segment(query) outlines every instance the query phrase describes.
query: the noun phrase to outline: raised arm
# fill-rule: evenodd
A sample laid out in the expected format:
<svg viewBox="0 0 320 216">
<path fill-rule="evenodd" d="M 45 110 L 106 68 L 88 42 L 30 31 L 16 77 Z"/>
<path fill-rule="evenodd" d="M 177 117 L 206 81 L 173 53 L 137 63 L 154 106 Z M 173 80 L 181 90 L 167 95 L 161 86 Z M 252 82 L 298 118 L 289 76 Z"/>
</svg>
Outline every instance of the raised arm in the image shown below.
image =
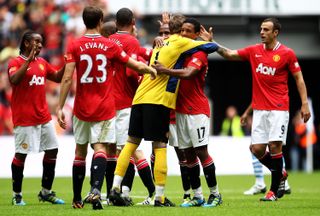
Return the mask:
<svg viewBox="0 0 320 216">
<path fill-rule="evenodd" d="M 306 123 L 309 119 L 311 116 L 310 112 L 309 107 L 307 96 L 307 92 L 305 84 L 302 73 L 301 71 L 294 73 L 293 76 L 295 80 L 298 91 L 300 96 L 301 102 L 301 108 L 300 113 L 301 111 L 301 117 L 304 121 Z"/>
<path fill-rule="evenodd" d="M 219 44 L 218 43 L 218 48 L 216 52 L 221 56 L 226 59 L 231 60 L 242 60 L 240 56 L 237 51 L 238 50 L 232 50 L 222 46 Z"/>
<path fill-rule="evenodd" d="M 56 113 L 58 118 L 58 122 L 61 128 L 66 129 L 65 114 L 64 116 L 63 109 L 67 96 L 72 84 L 72 80 L 73 74 L 75 67 L 76 63 L 74 62 L 69 62 L 71 63 L 67 63 L 65 67 L 65 71 L 61 82 L 60 91 L 59 103 L 57 109 Z"/>
<path fill-rule="evenodd" d="M 241 60 L 241 58 L 237 51 L 238 50 L 232 50 L 225 47 L 219 44 L 215 41 L 214 41 L 213 36 L 213 28 L 211 27 L 210 26 L 208 32 L 201 24 L 200 33 L 199 37 L 206 41 L 210 41 L 214 42 L 218 45 L 218 48 L 216 52 L 221 56 L 226 59 L 231 60 Z"/>
<path fill-rule="evenodd" d="M 36 51 L 38 48 L 36 43 L 34 43 L 31 51 L 29 55 L 26 60 L 16 72 L 9 77 L 11 83 L 17 85 L 15 84 L 19 84 L 21 80 L 22 80 L 26 73 L 29 66 L 30 62 L 34 60 L 36 53 Z"/>
</svg>

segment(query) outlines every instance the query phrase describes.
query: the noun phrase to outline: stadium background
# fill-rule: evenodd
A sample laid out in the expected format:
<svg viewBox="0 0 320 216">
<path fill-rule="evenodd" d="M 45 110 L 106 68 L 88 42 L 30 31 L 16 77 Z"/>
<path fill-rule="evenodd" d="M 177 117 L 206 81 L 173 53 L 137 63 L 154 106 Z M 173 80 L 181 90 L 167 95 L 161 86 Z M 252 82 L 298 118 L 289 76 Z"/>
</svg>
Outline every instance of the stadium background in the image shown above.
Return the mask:
<svg viewBox="0 0 320 216">
<path fill-rule="evenodd" d="M 260 43 L 259 30 L 261 21 L 266 17 L 275 16 L 279 18 L 283 28 L 279 38 L 280 42 L 294 49 L 301 65 L 309 95 L 313 103 L 314 117 L 314 124 L 318 134 L 320 130 L 320 86 L 318 78 L 320 58 L 320 1 L 314 0 L 180 0 L 99 0 L 82 1 L 72 0 L 35 0 L 31 1 L 17 0 L 12 1 L 0 0 L 0 44 L 1 103 L 7 105 L 6 98 L 10 89 L 6 80 L 6 66 L 8 53 L 4 52 L 5 48 L 18 45 L 18 40 L 24 30 L 31 28 L 44 34 L 45 44 L 42 54 L 49 61 L 58 67 L 61 63 L 64 48 L 68 41 L 82 33 L 83 27 L 81 16 L 83 6 L 87 4 L 97 4 L 104 8 L 108 19 L 121 7 L 128 7 L 136 11 L 137 25 L 139 32 L 139 39 L 142 45 L 149 47 L 157 33 L 158 23 L 162 12 L 167 11 L 173 13 L 178 12 L 195 17 L 207 28 L 210 26 L 214 27 L 216 41 L 230 48 L 236 49 L 251 44 Z M 209 70 L 206 89 L 212 103 L 213 122 L 212 120 L 213 135 L 219 135 L 222 121 L 225 116 L 225 111 L 228 106 L 235 105 L 241 114 L 250 102 L 251 98 L 251 77 L 249 64 L 245 62 L 232 62 L 226 61 L 216 54 L 210 54 L 209 59 Z M 300 100 L 293 78 L 289 78 L 290 99 L 290 107 L 291 118 L 300 107 Z M 49 84 L 48 91 L 48 100 L 53 112 L 58 92 L 58 85 Z M 290 133 L 288 139 L 288 145 L 286 149 L 288 169 L 291 159 L 289 154 L 290 144 L 294 142 Z M 319 168 L 319 142 L 314 146 L 315 152 L 315 168 Z M 0 112 L 0 126 L 7 117 Z M 1 134 L 8 135 L 10 131 L 3 129 Z M 9 145 L 2 141 L 0 145 Z"/>
</svg>

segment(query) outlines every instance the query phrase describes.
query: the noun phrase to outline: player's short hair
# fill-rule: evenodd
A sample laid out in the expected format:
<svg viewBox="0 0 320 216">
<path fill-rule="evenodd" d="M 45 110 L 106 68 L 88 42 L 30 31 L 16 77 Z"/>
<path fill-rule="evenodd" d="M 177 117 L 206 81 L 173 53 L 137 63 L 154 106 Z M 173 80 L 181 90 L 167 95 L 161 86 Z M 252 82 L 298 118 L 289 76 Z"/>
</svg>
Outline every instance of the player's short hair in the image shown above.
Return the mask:
<svg viewBox="0 0 320 216">
<path fill-rule="evenodd" d="M 23 33 L 20 43 L 19 52 L 21 55 L 24 51 L 25 52 L 26 47 L 25 46 L 25 41 L 31 42 L 32 39 L 34 34 L 39 34 L 36 32 L 31 30 L 27 30 Z"/>
<path fill-rule="evenodd" d="M 271 18 L 267 18 L 262 21 L 265 22 L 272 22 L 273 24 L 273 31 L 276 30 L 278 30 L 279 33 L 281 29 L 281 25 L 278 19 L 273 17 L 269 17 Z"/>
<path fill-rule="evenodd" d="M 117 29 L 115 21 L 109 21 L 107 22 L 106 22 L 102 25 L 101 30 L 101 35 L 105 37 L 108 37 L 113 34 L 117 32 Z"/>
<path fill-rule="evenodd" d="M 134 18 L 133 12 L 130 9 L 126 8 L 121 8 L 121 10 L 120 8 L 116 14 L 116 20 L 117 26 L 122 27 L 128 26 L 131 25 Z"/>
<path fill-rule="evenodd" d="M 169 29 L 171 34 L 173 34 L 180 33 L 182 25 L 186 18 L 185 16 L 179 13 L 177 14 L 173 14 L 175 15 L 171 16 L 169 23 Z"/>
<path fill-rule="evenodd" d="M 99 24 L 99 22 L 103 20 L 103 12 L 100 8 L 93 6 L 88 6 L 84 8 L 82 16 L 84 23 L 87 29 L 92 29 L 96 28 Z"/>
<path fill-rule="evenodd" d="M 194 18 L 186 18 L 184 22 L 183 21 L 183 25 L 185 23 L 189 23 L 193 25 L 194 27 L 195 33 L 201 32 L 200 31 L 200 27 L 201 25 L 199 21 Z"/>
</svg>

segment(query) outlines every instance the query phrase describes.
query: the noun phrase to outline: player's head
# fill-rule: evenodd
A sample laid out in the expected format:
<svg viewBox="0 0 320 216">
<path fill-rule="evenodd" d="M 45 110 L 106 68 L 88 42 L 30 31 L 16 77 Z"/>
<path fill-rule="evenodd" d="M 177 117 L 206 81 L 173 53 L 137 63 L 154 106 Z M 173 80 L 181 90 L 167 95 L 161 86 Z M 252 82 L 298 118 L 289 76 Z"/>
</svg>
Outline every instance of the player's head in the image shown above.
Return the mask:
<svg viewBox="0 0 320 216">
<path fill-rule="evenodd" d="M 267 43 L 265 44 L 271 43 L 276 39 L 281 29 L 281 25 L 277 18 L 267 18 L 262 22 L 261 27 L 260 34 L 262 42 L 263 43 Z"/>
<path fill-rule="evenodd" d="M 191 39 L 195 39 L 199 36 L 200 32 L 200 24 L 196 19 L 192 18 L 187 18 L 183 23 L 182 27 L 181 28 L 181 36 L 186 37 Z"/>
<path fill-rule="evenodd" d="M 98 27 L 102 22 L 103 18 L 103 12 L 100 8 L 92 6 L 88 6 L 84 8 L 82 16 L 84 23 L 87 29 L 94 29 Z"/>
<path fill-rule="evenodd" d="M 170 34 L 169 24 L 162 24 L 159 29 L 159 33 L 158 31 L 159 36 L 163 37 L 165 39 L 169 38 Z"/>
<path fill-rule="evenodd" d="M 173 34 L 180 34 L 182 25 L 186 18 L 184 15 L 180 14 L 174 14 L 174 15 L 170 17 L 169 25 L 170 33 Z"/>
<path fill-rule="evenodd" d="M 36 55 L 39 55 L 40 51 L 41 51 L 42 45 L 43 40 L 41 35 L 34 31 L 28 30 L 23 33 L 20 44 L 20 54 L 27 55 L 30 53 L 34 45 L 35 46 L 37 47 L 36 51 Z"/>
<path fill-rule="evenodd" d="M 101 35 L 105 37 L 108 37 L 113 34 L 116 33 L 117 29 L 115 21 L 109 21 L 107 22 L 106 22 L 102 25 L 101 30 Z"/>
<path fill-rule="evenodd" d="M 126 8 L 121 8 L 116 14 L 116 24 L 118 29 L 120 29 L 124 27 L 133 26 L 135 23 L 133 12 L 130 9 Z"/>
</svg>

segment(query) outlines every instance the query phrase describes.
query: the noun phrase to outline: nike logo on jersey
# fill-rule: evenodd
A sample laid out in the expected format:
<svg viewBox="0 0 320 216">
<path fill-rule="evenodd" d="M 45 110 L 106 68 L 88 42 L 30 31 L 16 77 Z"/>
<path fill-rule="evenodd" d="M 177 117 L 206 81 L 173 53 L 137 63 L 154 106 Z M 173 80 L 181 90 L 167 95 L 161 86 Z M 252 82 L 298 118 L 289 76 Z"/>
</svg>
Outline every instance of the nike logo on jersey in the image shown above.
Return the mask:
<svg viewBox="0 0 320 216">
<path fill-rule="evenodd" d="M 32 68 L 28 67 L 27 70 L 28 71 Z"/>
<path fill-rule="evenodd" d="M 205 140 L 203 139 L 202 139 L 198 141 L 200 142 L 198 143 L 201 143 Z"/>
<path fill-rule="evenodd" d="M 256 54 L 255 55 L 256 58 L 262 57 L 262 55 Z"/>
</svg>

